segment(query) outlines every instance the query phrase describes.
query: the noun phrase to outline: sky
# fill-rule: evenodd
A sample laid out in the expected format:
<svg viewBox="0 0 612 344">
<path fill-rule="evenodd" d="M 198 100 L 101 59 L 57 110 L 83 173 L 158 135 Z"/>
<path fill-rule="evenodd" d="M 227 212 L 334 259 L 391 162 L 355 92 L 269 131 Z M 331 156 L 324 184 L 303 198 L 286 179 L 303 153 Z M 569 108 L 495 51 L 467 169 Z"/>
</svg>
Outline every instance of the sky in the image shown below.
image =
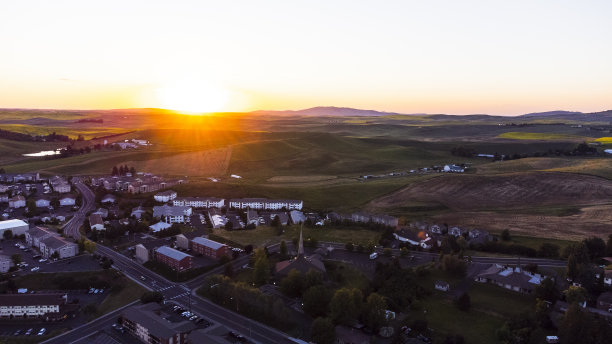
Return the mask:
<svg viewBox="0 0 612 344">
<path fill-rule="evenodd" d="M 301 109 L 316 106 L 338 106 L 406 113 L 426 113 L 514 115 L 559 109 L 588 112 L 612 109 L 612 1 L 517 0 L 513 1 L 432 0 L 428 1 L 316 1 L 179 1 L 32 1 L 25 0 L 0 2 L 0 108 L 102 109 L 157 107 L 191 111 L 237 111 Z"/>
</svg>

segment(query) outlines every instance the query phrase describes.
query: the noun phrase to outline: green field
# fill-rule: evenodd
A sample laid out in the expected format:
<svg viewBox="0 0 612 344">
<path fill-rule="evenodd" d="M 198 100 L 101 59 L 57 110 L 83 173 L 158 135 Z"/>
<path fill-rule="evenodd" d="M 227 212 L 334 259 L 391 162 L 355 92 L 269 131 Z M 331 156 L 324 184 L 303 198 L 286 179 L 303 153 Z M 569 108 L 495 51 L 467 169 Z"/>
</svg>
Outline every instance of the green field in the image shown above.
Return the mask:
<svg viewBox="0 0 612 344">
<path fill-rule="evenodd" d="M 527 140 L 534 140 L 557 141 L 565 141 L 569 140 L 573 141 L 580 140 L 585 141 L 591 139 L 591 138 L 574 135 L 567 134 L 551 133 L 527 132 L 507 132 L 498 135 L 497 137 L 506 139 Z"/>
</svg>

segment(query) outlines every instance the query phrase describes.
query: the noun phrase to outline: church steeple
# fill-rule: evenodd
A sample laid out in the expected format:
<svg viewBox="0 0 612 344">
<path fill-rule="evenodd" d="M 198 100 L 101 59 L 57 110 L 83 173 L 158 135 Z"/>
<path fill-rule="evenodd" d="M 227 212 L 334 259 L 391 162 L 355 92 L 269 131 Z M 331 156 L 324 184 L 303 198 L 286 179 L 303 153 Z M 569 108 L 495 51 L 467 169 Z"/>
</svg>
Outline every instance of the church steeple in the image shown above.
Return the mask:
<svg viewBox="0 0 612 344">
<path fill-rule="evenodd" d="M 302 235 L 302 229 L 300 229 L 300 236 L 298 246 L 298 257 L 302 256 L 303 258 L 304 254 L 303 238 Z"/>
</svg>

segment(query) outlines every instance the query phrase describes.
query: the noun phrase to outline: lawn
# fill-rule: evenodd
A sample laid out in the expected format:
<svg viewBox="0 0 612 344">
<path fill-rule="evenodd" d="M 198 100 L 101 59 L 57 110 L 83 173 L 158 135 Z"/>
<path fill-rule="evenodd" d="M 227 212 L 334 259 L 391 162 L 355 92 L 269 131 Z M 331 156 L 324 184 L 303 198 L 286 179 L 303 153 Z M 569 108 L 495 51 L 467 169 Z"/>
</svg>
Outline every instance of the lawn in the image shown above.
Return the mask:
<svg viewBox="0 0 612 344">
<path fill-rule="evenodd" d="M 492 315 L 506 318 L 522 314 L 533 311 L 535 305 L 535 301 L 534 297 L 513 292 L 494 285 L 474 283 L 469 292 L 472 308 Z M 512 308 L 507 306 L 512 304 Z"/>
<path fill-rule="evenodd" d="M 261 226 L 253 230 L 241 230 L 227 231 L 224 229 L 214 229 L 214 234 L 242 245 L 247 245 L 252 244 L 257 247 L 268 246 L 279 242 L 283 240 L 290 242 L 295 238 L 299 237 L 300 226 L 289 226 L 284 228 L 284 232 L 279 236 L 276 235 L 274 227 Z M 365 244 L 369 242 L 377 243 L 380 236 L 379 232 L 363 229 L 341 229 L 325 227 L 321 228 L 313 228 L 303 227 L 303 235 L 305 239 L 309 238 L 313 238 L 318 241 L 343 242 L 351 242 Z"/>
<path fill-rule="evenodd" d="M 556 245 L 560 248 L 559 252 L 562 253 L 565 248 L 575 242 L 568 240 L 563 240 L 546 238 L 523 236 L 519 236 L 513 235 L 515 236 L 511 236 L 511 242 L 525 246 L 530 247 L 537 250 L 540 246 L 540 245 L 544 243 L 548 243 Z"/>
<path fill-rule="evenodd" d="M 124 284 L 124 288 L 118 292 L 114 293 L 113 292 L 109 293 L 107 297 L 102 301 L 98 307 L 98 316 L 100 316 L 139 299 L 146 290 L 145 288 L 125 277 L 122 277 L 122 283 Z"/>
<path fill-rule="evenodd" d="M 576 135 L 556 133 L 521 132 L 507 132 L 497 135 L 498 138 L 512 139 L 523 140 L 537 140 L 560 141 L 580 141 L 592 140 L 592 138 L 585 137 Z"/>
</svg>

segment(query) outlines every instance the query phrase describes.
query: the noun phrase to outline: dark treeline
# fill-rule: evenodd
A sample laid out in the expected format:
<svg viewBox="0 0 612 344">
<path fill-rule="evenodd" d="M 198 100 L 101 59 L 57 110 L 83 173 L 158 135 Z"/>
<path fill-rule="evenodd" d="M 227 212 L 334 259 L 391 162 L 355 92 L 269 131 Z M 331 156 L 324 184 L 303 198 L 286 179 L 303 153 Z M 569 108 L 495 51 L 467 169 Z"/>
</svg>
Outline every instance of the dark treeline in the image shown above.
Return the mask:
<svg viewBox="0 0 612 344">
<path fill-rule="evenodd" d="M 584 142 L 571 149 L 564 150 L 558 149 L 549 149 L 549 151 L 529 153 L 516 153 L 505 155 L 500 154 L 497 152 L 494 153 L 493 161 L 498 161 L 513 160 L 532 157 L 566 156 L 591 156 L 600 155 L 596 147 L 593 147 Z M 468 147 L 459 146 L 451 148 L 451 155 L 469 158 L 473 158 L 478 154 L 475 149 Z"/>
<path fill-rule="evenodd" d="M 0 138 L 2 138 L 17 141 L 47 142 L 67 142 L 71 141 L 70 137 L 64 135 L 60 135 L 53 132 L 52 134 L 44 135 L 38 135 L 34 136 L 26 134 L 4 130 L 0 129 Z"/>
</svg>

